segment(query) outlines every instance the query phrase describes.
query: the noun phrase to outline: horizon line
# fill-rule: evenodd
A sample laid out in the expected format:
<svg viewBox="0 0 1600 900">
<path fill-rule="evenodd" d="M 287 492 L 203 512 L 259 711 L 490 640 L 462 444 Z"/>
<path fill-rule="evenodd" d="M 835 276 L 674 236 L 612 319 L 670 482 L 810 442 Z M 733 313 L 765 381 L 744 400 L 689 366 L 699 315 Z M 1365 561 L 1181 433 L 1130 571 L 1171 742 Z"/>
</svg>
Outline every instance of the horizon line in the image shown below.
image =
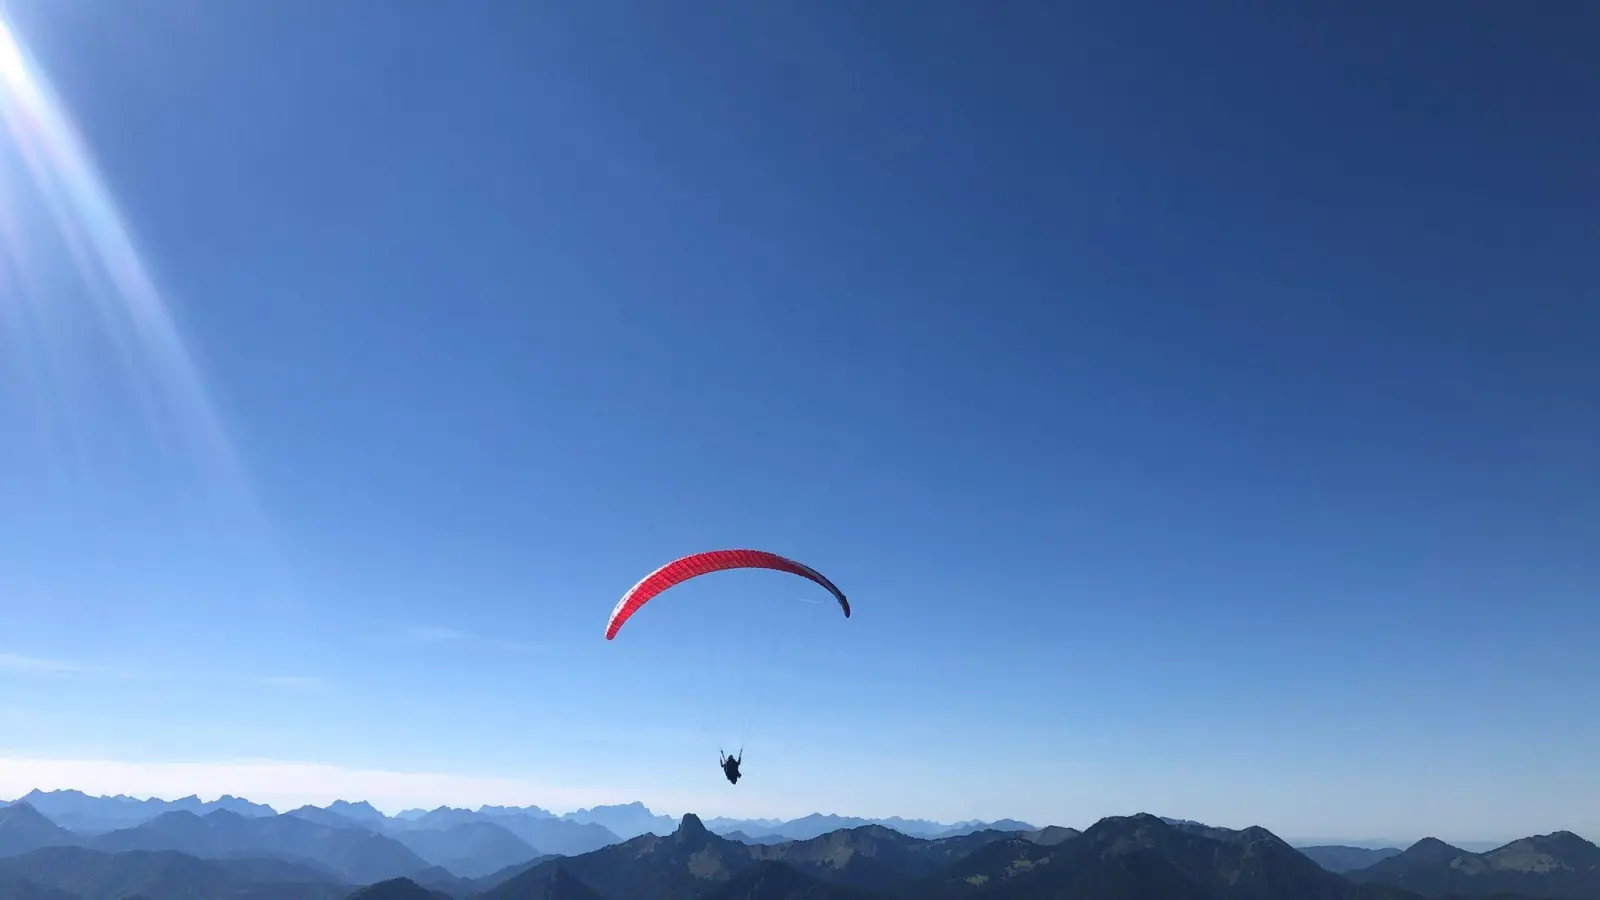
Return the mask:
<svg viewBox="0 0 1600 900">
<path fill-rule="evenodd" d="M 1040 825 L 1021 819 L 1007 817 L 991 820 L 972 818 L 948 822 L 919 817 L 892 816 L 876 817 L 817 811 L 790 818 L 774 816 L 741 817 L 720 815 L 707 817 L 691 812 L 676 814 L 658 812 L 639 800 L 582 807 L 563 812 L 537 805 L 481 804 L 476 808 L 442 804 L 431 809 L 410 806 L 390 814 L 369 800 L 334 799 L 322 805 L 308 803 L 286 810 L 236 794 L 222 792 L 209 801 L 197 792 L 170 799 L 152 794 L 144 797 L 126 793 L 96 795 L 76 788 L 33 789 L 10 800 L 0 800 L 0 805 L 24 804 L 29 796 L 73 793 L 94 800 L 126 800 L 141 803 L 156 802 L 170 804 L 193 798 L 203 805 L 217 804 L 228 798 L 270 810 L 274 816 L 286 815 L 307 807 L 326 811 L 337 802 L 353 806 L 365 805 L 387 819 L 396 819 L 408 812 L 430 813 L 440 810 L 480 813 L 485 809 L 538 810 L 557 820 L 598 809 L 619 809 L 636 806 L 653 818 L 676 819 L 680 826 L 689 815 L 703 822 L 753 823 L 760 822 L 788 825 L 810 818 L 853 819 L 870 825 L 891 822 L 919 823 L 950 828 L 972 825 L 992 825 L 1004 821 L 1016 822 L 1037 830 L 1054 827 L 1069 828 L 1082 832 L 1106 819 L 1142 815 L 1152 815 L 1171 824 L 1186 822 L 1207 827 L 1223 827 L 1180 817 L 1162 816 L 1151 813 L 1114 814 L 1101 816 L 1085 827 L 1050 824 Z M 1346 837 L 1304 836 L 1287 838 L 1265 829 L 1296 848 L 1323 846 L 1348 846 L 1366 849 L 1406 849 L 1425 840 L 1438 840 L 1448 844 L 1492 844 L 1497 848 L 1517 840 L 1562 832 L 1577 833 L 1564 829 L 1509 838 L 1460 838 L 1450 841 L 1430 835 L 1408 840 L 1383 837 Z"/>
<path fill-rule="evenodd" d="M 996 819 L 969 818 L 946 822 L 935 819 L 895 815 L 881 817 L 817 811 L 794 817 L 768 816 L 743 817 L 720 815 L 705 817 L 692 811 L 676 814 L 655 810 L 642 801 L 636 800 L 623 803 L 605 803 L 579 807 L 563 812 L 535 804 L 481 804 L 477 807 L 441 805 L 431 808 L 409 806 L 392 813 L 368 800 L 350 800 L 338 798 L 321 805 L 309 802 L 293 808 L 280 810 L 272 804 L 253 800 L 246 796 L 223 792 L 208 800 L 199 791 L 174 798 L 127 793 L 107 794 L 92 794 L 77 788 L 54 788 L 47 790 L 36 787 L 12 799 L 0 799 L 0 805 L 21 803 L 34 794 L 44 795 L 74 793 L 90 799 L 103 800 L 123 799 L 141 803 L 159 802 L 169 804 L 193 798 L 204 805 L 216 804 L 226 799 L 233 799 L 270 810 L 278 816 L 309 807 L 324 810 L 337 803 L 355 806 L 364 804 L 386 818 L 392 819 L 409 812 L 433 812 L 441 809 L 476 813 L 486 809 L 538 810 L 558 819 L 599 809 L 618 809 L 637 806 L 653 817 L 682 819 L 691 815 L 704 821 L 761 822 L 789 823 L 812 817 L 854 819 L 870 823 L 891 821 L 916 822 L 953 827 L 971 824 L 990 824 L 1001 821 L 1012 821 L 1033 825 L 1025 820 L 1007 817 Z"/>
</svg>

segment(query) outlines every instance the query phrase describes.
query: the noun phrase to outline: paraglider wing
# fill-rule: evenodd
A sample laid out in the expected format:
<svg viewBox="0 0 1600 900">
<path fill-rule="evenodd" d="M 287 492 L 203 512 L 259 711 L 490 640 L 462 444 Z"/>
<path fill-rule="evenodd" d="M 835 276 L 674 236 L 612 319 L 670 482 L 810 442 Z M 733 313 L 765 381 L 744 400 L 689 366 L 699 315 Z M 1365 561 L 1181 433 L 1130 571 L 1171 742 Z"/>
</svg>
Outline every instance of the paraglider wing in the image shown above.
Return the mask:
<svg viewBox="0 0 1600 900">
<path fill-rule="evenodd" d="M 624 623 L 645 603 L 658 594 L 686 580 L 716 571 L 739 568 L 762 568 L 785 572 L 806 578 L 822 586 L 836 598 L 846 617 L 850 617 L 850 606 L 844 594 L 828 579 L 809 566 L 766 551 L 746 549 L 733 549 L 698 553 L 675 560 L 652 572 L 626 593 L 613 609 L 607 624 L 606 639 L 612 640 Z"/>
</svg>

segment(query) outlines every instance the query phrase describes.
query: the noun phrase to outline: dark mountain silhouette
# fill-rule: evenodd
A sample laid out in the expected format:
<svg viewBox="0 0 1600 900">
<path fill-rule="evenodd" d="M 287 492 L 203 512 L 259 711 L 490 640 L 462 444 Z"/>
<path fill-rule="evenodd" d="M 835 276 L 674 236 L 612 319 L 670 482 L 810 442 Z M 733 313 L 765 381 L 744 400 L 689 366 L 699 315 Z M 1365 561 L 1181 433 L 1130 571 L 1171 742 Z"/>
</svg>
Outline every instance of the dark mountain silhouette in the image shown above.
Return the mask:
<svg viewBox="0 0 1600 900">
<path fill-rule="evenodd" d="M 93 797 L 76 790 L 39 791 L 34 790 L 20 799 L 62 826 L 80 834 L 94 834 L 141 824 L 167 812 L 184 811 L 204 815 L 214 811 L 223 810 L 249 817 L 277 815 L 271 807 L 228 795 L 206 803 L 193 795 L 172 801 L 157 798 L 139 799 L 121 795 L 110 797 Z"/>
<path fill-rule="evenodd" d="M 1467 851 L 1431 837 L 1425 837 L 1409 847 L 1396 857 L 1376 864 L 1372 868 L 1376 869 L 1382 865 L 1384 871 L 1390 870 L 1402 872 L 1408 869 L 1418 869 L 1437 864 L 1446 864 L 1462 855 L 1470 855 Z"/>
<path fill-rule="evenodd" d="M 169 812 L 141 825 L 96 836 L 85 842 L 93 848 L 113 852 L 133 850 L 173 850 L 199 857 L 262 856 L 313 860 L 326 866 L 352 884 L 366 884 L 412 874 L 427 868 L 428 863 L 401 843 L 370 831 L 346 828 L 331 828 L 289 814 L 250 819 L 227 811 L 217 811 L 202 817 L 186 812 Z"/>
<path fill-rule="evenodd" d="M 1191 820 L 1183 820 L 1161 817 L 1161 821 L 1175 829 L 1185 833 L 1220 841 L 1231 841 L 1240 839 L 1241 833 L 1235 829 L 1214 826 Z"/>
<path fill-rule="evenodd" d="M 445 868 L 463 878 L 479 878 L 543 855 L 537 849 L 500 825 L 489 821 L 464 822 L 442 830 L 414 830 L 395 833 L 394 838 L 428 862 Z"/>
<path fill-rule="evenodd" d="M 465 899 L 483 893 L 540 864 L 559 857 L 544 855 L 525 862 L 509 866 L 486 876 L 468 879 L 457 876 L 442 867 L 434 866 L 409 878 L 426 888 L 448 894 L 453 897 Z"/>
<path fill-rule="evenodd" d="M 518 879 L 515 893 L 507 896 L 520 900 L 604 900 L 601 895 L 569 871 L 560 860 L 554 860 L 535 871 L 530 871 Z"/>
<path fill-rule="evenodd" d="M 1059 847 L 1038 843 L 1021 836 L 1011 836 L 983 846 L 935 874 L 912 884 L 914 895 L 941 896 L 945 895 L 960 896 L 979 891 L 989 891 L 1005 883 L 1014 876 L 1028 872 L 1042 861 L 1050 860 Z M 901 886 L 899 893 L 905 893 L 905 886 Z"/>
<path fill-rule="evenodd" d="M 486 893 L 483 900 L 516 900 L 523 882 L 537 880 L 558 865 L 610 900 L 686 900 L 717 890 L 766 865 L 778 862 L 807 879 L 838 887 L 881 889 L 932 874 L 1006 835 L 993 831 L 933 840 L 909 837 L 877 824 L 838 831 L 807 840 L 768 844 L 745 844 L 710 832 L 696 816 L 686 815 L 676 830 L 663 838 L 650 833 L 588 854 L 546 862 Z M 768 875 L 746 886 L 767 895 L 794 879 L 768 865 Z"/>
<path fill-rule="evenodd" d="M 406 878 L 397 878 L 376 883 L 363 887 L 348 896 L 348 900 L 451 900 L 449 895 L 425 888 Z"/>
<path fill-rule="evenodd" d="M 0 898 L 7 900 L 82 900 L 72 894 L 18 877 L 0 869 Z"/>
<path fill-rule="evenodd" d="M 1387 888 L 1363 889 L 1328 871 L 1264 829 L 1209 829 L 1213 834 L 1202 834 L 1195 823 L 1172 825 L 1153 815 L 1104 818 L 1079 836 L 1049 846 L 1018 837 L 997 841 L 975 852 L 938 876 L 901 893 L 921 897 L 977 897 L 1005 900 L 1066 897 L 1127 898 L 1159 897 L 1187 900 L 1379 900 L 1403 896 Z"/>
<path fill-rule="evenodd" d="M 58 825 L 26 802 L 19 802 L 0 809 L 0 857 L 23 853 L 44 847 L 74 845 L 80 842 L 78 835 Z"/>
<path fill-rule="evenodd" d="M 1369 848 L 1338 845 L 1320 846 L 1298 847 L 1301 852 L 1328 870 L 1337 873 L 1345 873 L 1366 868 L 1382 860 L 1399 855 L 1402 851 L 1396 848 L 1373 849 Z"/>
<path fill-rule="evenodd" d="M 1497 894 L 1516 894 L 1528 897 L 1600 899 L 1600 847 L 1570 832 L 1563 831 L 1524 838 L 1484 853 L 1472 853 L 1428 837 L 1399 854 L 1348 874 L 1356 882 L 1391 885 L 1431 897 L 1447 896 L 1485 897 Z"/>
<path fill-rule="evenodd" d="M 1103 819 L 1085 832 L 1054 826 L 1036 829 L 1021 821 L 937 823 L 913 819 L 876 820 L 817 814 L 790 821 L 717 819 L 716 834 L 696 816 L 685 816 L 670 829 L 642 803 L 601 806 L 556 817 L 537 807 L 442 808 L 390 818 L 364 802 L 339 801 L 276 815 L 270 808 L 228 796 L 214 801 L 89 797 L 75 790 L 30 793 L 65 816 L 92 823 L 135 821 L 133 825 L 78 835 L 28 800 L 0 805 L 0 900 L 462 900 L 1034 900 L 1141 900 L 1154 897 L 1182 900 L 1600 900 L 1600 848 L 1569 832 L 1528 837 L 1477 854 L 1428 838 L 1402 852 L 1323 844 L 1297 850 L 1263 828 L 1234 829 L 1144 815 Z M 623 842 L 606 824 L 635 833 Z"/>
<path fill-rule="evenodd" d="M 873 900 L 881 895 L 859 888 L 827 883 L 782 862 L 768 860 L 760 863 L 754 868 L 734 878 L 722 887 L 705 896 L 705 900 Z"/>
<path fill-rule="evenodd" d="M 830 883 L 869 888 L 885 888 L 910 879 L 921 879 L 942 870 L 980 849 L 1008 836 L 1000 832 L 977 832 L 949 838 L 925 839 L 911 837 L 880 825 L 869 825 L 847 830 L 836 831 L 810 840 L 747 847 L 748 852 L 756 859 L 781 862 L 804 873 Z"/>
<path fill-rule="evenodd" d="M 134 895 L 151 900 L 194 900 L 198 898 L 228 898 L 232 900 L 337 900 L 350 892 L 350 886 L 325 880 L 252 881 L 252 865 L 244 860 L 238 874 L 222 862 L 205 860 L 173 851 L 134 851 L 112 854 L 79 847 L 55 847 L 0 860 L 0 874 L 74 895 L 81 900 L 121 900 Z M 301 874 L 308 880 L 321 876 L 309 870 Z"/>
<path fill-rule="evenodd" d="M 749 846 L 712 834 L 695 815 L 685 815 L 678 828 L 667 837 L 645 834 L 616 845 L 582 855 L 545 862 L 485 893 L 482 900 L 520 900 L 530 887 L 552 876 L 551 871 L 559 866 L 608 900 L 694 900 L 757 866 Z"/>
<path fill-rule="evenodd" d="M 1108 818 L 1081 834 L 1065 828 L 1012 832 L 985 831 L 953 838 L 920 840 L 877 825 L 841 830 L 806 841 L 748 845 L 709 832 L 697 817 L 687 815 L 671 836 L 644 835 L 592 853 L 543 862 L 483 893 L 480 900 L 519 900 L 562 871 L 609 900 L 697 900 L 701 898 L 747 898 L 763 900 L 815 900 L 876 897 L 880 900 L 1071 898 L 1122 900 L 1157 897 L 1185 900 L 1420 900 L 1414 895 L 1380 884 L 1359 886 L 1327 870 L 1263 828 L 1221 829 L 1186 822 L 1174 827 L 1151 815 Z"/>
<path fill-rule="evenodd" d="M 1082 833 L 1075 829 L 1058 826 L 1047 826 L 1040 829 L 1022 832 L 1017 836 L 1034 843 L 1049 846 L 1053 846 L 1069 839 L 1079 836 Z"/>
<path fill-rule="evenodd" d="M 480 892 L 471 879 L 464 879 L 440 866 L 431 866 L 405 878 L 430 890 L 456 898 L 466 898 Z"/>
</svg>

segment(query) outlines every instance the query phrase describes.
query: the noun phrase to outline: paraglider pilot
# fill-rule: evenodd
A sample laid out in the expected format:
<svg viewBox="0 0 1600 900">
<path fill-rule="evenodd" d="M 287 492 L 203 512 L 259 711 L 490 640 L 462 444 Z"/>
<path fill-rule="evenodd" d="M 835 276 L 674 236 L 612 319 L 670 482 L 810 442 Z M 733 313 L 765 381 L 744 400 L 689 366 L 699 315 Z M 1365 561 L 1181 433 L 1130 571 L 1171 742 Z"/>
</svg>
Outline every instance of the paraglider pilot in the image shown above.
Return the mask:
<svg viewBox="0 0 1600 900">
<path fill-rule="evenodd" d="M 742 761 L 742 749 L 739 756 L 724 755 L 719 750 L 719 761 L 725 775 L 731 784 L 736 784 L 741 775 L 739 768 Z"/>
</svg>

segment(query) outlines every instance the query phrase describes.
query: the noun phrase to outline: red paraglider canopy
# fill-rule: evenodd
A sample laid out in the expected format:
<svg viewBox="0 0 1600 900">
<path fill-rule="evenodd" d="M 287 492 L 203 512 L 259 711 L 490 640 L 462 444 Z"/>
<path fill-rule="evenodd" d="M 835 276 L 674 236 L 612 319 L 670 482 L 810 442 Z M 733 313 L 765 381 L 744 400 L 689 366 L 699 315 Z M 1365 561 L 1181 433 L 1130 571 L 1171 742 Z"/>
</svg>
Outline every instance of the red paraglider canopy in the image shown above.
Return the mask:
<svg viewBox="0 0 1600 900">
<path fill-rule="evenodd" d="M 739 568 L 765 568 L 789 573 L 809 579 L 829 591 L 838 601 L 846 617 L 850 617 L 850 606 L 844 594 L 828 579 L 809 566 L 769 552 L 750 549 L 732 549 L 702 552 L 675 560 L 652 572 L 626 593 L 612 611 L 607 624 L 606 639 L 611 641 L 625 622 L 645 603 L 658 594 L 686 580 L 716 571 Z"/>
</svg>

